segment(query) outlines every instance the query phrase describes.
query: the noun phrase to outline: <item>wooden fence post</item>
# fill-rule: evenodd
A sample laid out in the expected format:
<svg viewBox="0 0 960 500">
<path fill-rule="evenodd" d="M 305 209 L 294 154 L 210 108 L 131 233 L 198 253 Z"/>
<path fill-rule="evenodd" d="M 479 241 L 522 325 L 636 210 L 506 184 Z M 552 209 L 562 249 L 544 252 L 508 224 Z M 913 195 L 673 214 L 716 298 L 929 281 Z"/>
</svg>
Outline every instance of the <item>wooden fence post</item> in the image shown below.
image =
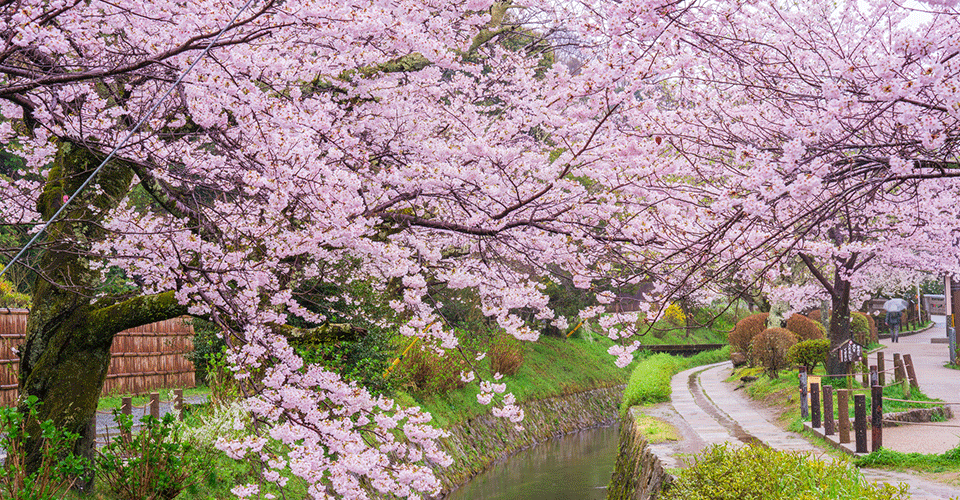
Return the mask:
<svg viewBox="0 0 960 500">
<path fill-rule="evenodd" d="M 866 422 L 866 399 L 864 394 L 854 394 L 854 406 L 855 418 L 854 425 L 856 445 L 856 453 L 867 453 Z"/>
<path fill-rule="evenodd" d="M 863 356 L 861 364 L 859 362 L 859 366 L 861 370 L 861 378 L 863 387 L 870 387 L 869 381 L 870 383 L 869 376 L 869 372 L 866 361 L 866 355 Z"/>
<path fill-rule="evenodd" d="M 174 408 L 178 415 L 178 419 L 182 421 L 184 419 L 183 410 L 183 389 L 174 389 Z"/>
<path fill-rule="evenodd" d="M 895 372 L 896 380 L 902 385 L 902 389 L 905 397 L 909 398 L 911 395 L 910 385 L 907 378 L 905 367 L 903 360 L 899 358 L 899 354 L 895 354 Z"/>
<path fill-rule="evenodd" d="M 872 399 L 871 403 L 872 411 L 872 451 L 878 451 L 882 446 L 883 415 L 882 406 L 882 392 L 883 388 L 878 385 L 872 386 Z"/>
<path fill-rule="evenodd" d="M 121 413 L 124 415 L 132 415 L 132 397 L 128 396 L 122 397 L 121 408 Z M 132 437 L 129 433 L 123 432 L 123 439 L 128 440 Z"/>
<path fill-rule="evenodd" d="M 801 418 L 805 419 L 809 417 L 809 409 L 807 395 L 807 374 L 805 366 L 799 366 L 800 389 L 801 399 L 800 398 L 801 408 Z"/>
<path fill-rule="evenodd" d="M 881 386 L 885 385 L 885 358 L 883 350 L 877 352 L 877 363 L 879 382 Z"/>
<path fill-rule="evenodd" d="M 842 443 L 849 443 L 850 439 L 849 402 L 849 390 L 842 389 L 837 391 L 839 442 Z"/>
<path fill-rule="evenodd" d="M 903 372 L 901 371 L 902 367 L 902 362 L 900 353 L 893 353 L 894 373 L 894 378 L 896 382 L 901 382 L 903 379 Z"/>
<path fill-rule="evenodd" d="M 919 385 L 916 376 L 914 366 L 912 359 L 911 354 L 905 354 L 903 357 L 904 364 L 906 368 L 910 383 L 913 388 L 919 389 Z"/>
<path fill-rule="evenodd" d="M 833 405 L 833 387 L 829 385 L 824 385 L 822 389 L 823 393 L 823 406 L 824 428 L 824 435 L 833 435 L 835 432 Z"/>
<path fill-rule="evenodd" d="M 150 415 L 155 418 L 159 419 L 160 415 L 159 406 L 159 392 L 151 392 L 150 395 Z"/>
<path fill-rule="evenodd" d="M 811 383 L 810 386 L 811 410 L 812 428 L 821 428 L 821 416 L 819 396 L 820 396 L 820 388 L 818 383 Z"/>
</svg>

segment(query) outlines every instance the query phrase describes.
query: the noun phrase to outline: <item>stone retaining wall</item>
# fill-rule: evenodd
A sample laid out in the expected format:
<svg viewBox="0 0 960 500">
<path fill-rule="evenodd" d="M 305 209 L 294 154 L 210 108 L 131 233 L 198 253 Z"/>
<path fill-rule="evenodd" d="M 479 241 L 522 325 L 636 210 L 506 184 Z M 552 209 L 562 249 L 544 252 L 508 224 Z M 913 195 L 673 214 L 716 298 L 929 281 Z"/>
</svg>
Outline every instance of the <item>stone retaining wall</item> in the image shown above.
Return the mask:
<svg viewBox="0 0 960 500">
<path fill-rule="evenodd" d="M 664 470 L 660 460 L 650 448 L 646 439 L 636 425 L 636 419 L 639 412 L 638 408 L 631 408 L 626 417 L 620 420 L 620 438 L 617 461 L 608 491 L 608 500 L 640 500 L 655 499 L 663 488 L 673 482 L 673 476 Z"/>
<path fill-rule="evenodd" d="M 471 419 L 448 430 L 450 436 L 440 440 L 446 451 L 455 462 L 449 467 L 434 470 L 443 483 L 443 495 L 462 484 L 494 463 L 524 449 L 546 440 L 566 434 L 589 428 L 612 424 L 616 422 L 624 385 L 581 392 L 567 396 L 526 402 L 519 405 L 524 409 L 525 417 L 522 423 L 524 430 L 518 431 L 510 421 L 485 414 Z"/>
</svg>

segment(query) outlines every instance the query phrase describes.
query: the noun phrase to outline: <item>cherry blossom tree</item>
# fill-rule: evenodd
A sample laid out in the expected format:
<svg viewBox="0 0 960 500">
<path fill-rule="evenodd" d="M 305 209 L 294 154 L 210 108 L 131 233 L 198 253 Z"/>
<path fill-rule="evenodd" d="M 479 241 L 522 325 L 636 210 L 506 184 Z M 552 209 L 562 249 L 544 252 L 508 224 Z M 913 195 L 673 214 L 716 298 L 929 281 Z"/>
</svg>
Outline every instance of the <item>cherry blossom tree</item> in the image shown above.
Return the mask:
<svg viewBox="0 0 960 500">
<path fill-rule="evenodd" d="M 634 5 L 645 17 L 630 21 L 628 5 L 602 5 L 595 18 L 564 28 L 566 39 L 596 41 L 595 19 L 645 26 L 625 44 L 598 44 L 587 63 L 573 74 L 566 64 L 552 64 L 560 44 L 549 37 L 571 22 L 564 10 L 543 4 L 521 27 L 509 4 L 486 1 L 274 1 L 120 2 L 27 0 L 0 5 L 4 37 L 0 60 L 0 127 L 6 151 L 24 159 L 26 165 L 0 180 L 1 223 L 34 229 L 49 221 L 30 262 L 35 281 L 26 342 L 21 348 L 20 393 L 39 397 L 42 417 L 83 436 L 75 451 L 90 455 L 94 436 L 89 426 L 107 369 L 112 338 L 123 329 L 185 314 L 211 319 L 224 331 L 230 359 L 256 425 L 253 435 L 218 443 L 229 456 L 262 462 L 264 479 L 283 485 L 285 469 L 306 481 L 314 498 L 364 498 L 363 487 L 412 499 L 439 488 L 428 463 L 448 464 L 429 416 L 368 392 L 321 367 L 305 365 L 289 346 L 288 337 L 354 338 L 365 333 L 350 323 L 335 323 L 308 303 L 326 299 L 355 304 L 391 298 L 392 315 L 375 319 L 438 348 L 455 349 L 458 339 L 425 297 L 428 282 L 477 292 L 483 313 L 516 338 L 534 340 L 538 332 L 517 311 L 534 311 L 535 322 L 568 328 L 548 307 L 540 276 L 561 272 L 582 289 L 611 268 L 624 266 L 660 236 L 644 213 L 659 195 L 644 188 L 656 165 L 644 159 L 654 146 L 621 140 L 639 103 L 633 92 L 649 75 L 621 53 L 641 53 L 661 27 L 655 3 Z M 480 401 L 495 404 L 495 414 L 519 423 L 523 414 L 503 384 L 482 380 Z M 371 297 L 324 296 L 325 285 L 364 281 L 382 294 Z M 128 287 L 103 287 L 104 275 L 120 270 Z M 80 186 L 114 148 L 119 148 L 85 189 Z M 256 484 L 236 488 L 240 497 L 256 494 Z M 34 437 L 26 442 L 35 458 L 41 442 Z M 314 328 L 293 328 L 293 320 Z"/>
<path fill-rule="evenodd" d="M 958 116 L 958 15 L 952 7 L 936 6 L 921 20 L 907 19 L 913 12 L 892 2 L 806 2 L 714 3 L 691 5 L 664 15 L 672 21 L 673 36 L 663 38 L 664 86 L 671 98 L 648 116 L 650 121 L 643 134 L 665 144 L 663 189 L 680 193 L 701 210 L 696 222 L 680 226 L 673 252 L 665 253 L 662 280 L 705 282 L 732 279 L 778 286 L 778 293 L 798 306 L 826 295 L 833 302 L 829 336 L 835 345 L 848 338 L 851 296 L 861 294 L 882 277 L 908 276 L 892 269 L 956 272 L 958 266 L 956 197 Z M 799 261 L 806 267 L 806 278 L 797 279 Z"/>
</svg>

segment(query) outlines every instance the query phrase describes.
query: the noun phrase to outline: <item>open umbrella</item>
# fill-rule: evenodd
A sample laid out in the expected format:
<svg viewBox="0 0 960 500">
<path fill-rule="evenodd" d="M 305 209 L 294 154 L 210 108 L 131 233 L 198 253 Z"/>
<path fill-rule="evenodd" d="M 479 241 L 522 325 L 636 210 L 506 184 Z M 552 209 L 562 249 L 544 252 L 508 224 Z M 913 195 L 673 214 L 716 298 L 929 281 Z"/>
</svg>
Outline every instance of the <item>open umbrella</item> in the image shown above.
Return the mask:
<svg viewBox="0 0 960 500">
<path fill-rule="evenodd" d="M 883 306 L 885 310 L 893 312 L 902 312 L 908 308 L 908 303 L 905 299 L 895 298 L 886 301 Z"/>
</svg>

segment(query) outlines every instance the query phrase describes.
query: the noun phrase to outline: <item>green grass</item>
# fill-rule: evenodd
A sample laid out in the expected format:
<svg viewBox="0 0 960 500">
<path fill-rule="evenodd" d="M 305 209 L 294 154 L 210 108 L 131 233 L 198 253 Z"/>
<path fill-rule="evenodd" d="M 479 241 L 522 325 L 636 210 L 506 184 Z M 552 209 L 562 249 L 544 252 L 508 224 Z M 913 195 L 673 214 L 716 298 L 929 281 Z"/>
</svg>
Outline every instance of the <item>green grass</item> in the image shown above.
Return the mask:
<svg viewBox="0 0 960 500">
<path fill-rule="evenodd" d="M 754 399 L 761 400 L 779 407 L 782 411 L 781 420 L 787 424 L 788 430 L 799 432 L 803 428 L 800 413 L 799 379 L 796 371 L 792 370 L 781 371 L 778 378 L 773 378 L 766 375 L 760 367 L 738 369 L 726 381 L 737 381 L 744 376 L 756 376 L 757 380 L 746 385 L 746 392 Z M 925 395 L 920 389 L 912 388 L 910 398 L 905 397 L 901 385 L 884 387 L 883 396 L 889 398 L 922 401 L 940 401 Z M 861 387 L 859 383 L 860 377 L 853 377 L 854 390 L 848 399 L 848 414 L 850 419 L 854 419 L 854 394 L 866 394 L 866 409 L 869 416 L 871 405 L 871 390 Z M 929 408 L 937 405 L 904 403 L 893 401 L 884 401 L 884 413 L 890 413 L 919 408 Z M 833 394 L 833 412 L 836 419 L 839 415 L 836 389 Z M 838 389 L 846 386 L 845 377 L 836 381 L 834 387 Z M 818 368 L 814 375 L 823 376 L 822 368 Z M 810 416 L 805 421 L 811 421 Z"/>
<path fill-rule="evenodd" d="M 953 472 L 960 472 L 960 447 L 938 454 L 904 453 L 883 448 L 879 450 L 857 458 L 854 463 L 860 467 L 884 468 L 900 470 L 908 469 L 932 473 Z"/>
<path fill-rule="evenodd" d="M 505 377 L 500 381 L 506 383 L 508 392 L 512 392 L 518 402 L 555 397 L 597 388 L 613 386 L 626 383 L 630 367 L 620 369 L 614 365 L 614 358 L 606 352 L 613 342 L 603 337 L 595 337 L 589 334 L 581 338 L 565 338 L 541 337 L 537 342 L 523 342 L 524 362 L 517 374 Z M 447 427 L 462 422 L 489 411 L 489 406 L 478 404 L 477 399 L 479 388 L 475 382 L 462 388 L 442 394 L 426 394 L 400 391 L 396 395 L 397 403 L 409 406 L 420 406 L 432 414 L 436 425 Z M 478 363 L 477 375 L 483 377 L 491 376 L 484 363 Z"/>
<path fill-rule="evenodd" d="M 664 421 L 648 415 L 640 414 L 635 419 L 637 429 L 642 433 L 649 443 L 653 444 L 671 441 L 678 441 L 679 435 L 675 427 Z"/>
<path fill-rule="evenodd" d="M 650 404 L 669 401 L 671 393 L 670 382 L 672 375 L 691 367 L 723 361 L 729 358 L 729 345 L 719 350 L 704 352 L 688 358 L 661 353 L 649 355 L 639 361 L 630 376 L 620 408 L 621 415 L 625 415 L 628 408 L 635 405 Z"/>
</svg>

